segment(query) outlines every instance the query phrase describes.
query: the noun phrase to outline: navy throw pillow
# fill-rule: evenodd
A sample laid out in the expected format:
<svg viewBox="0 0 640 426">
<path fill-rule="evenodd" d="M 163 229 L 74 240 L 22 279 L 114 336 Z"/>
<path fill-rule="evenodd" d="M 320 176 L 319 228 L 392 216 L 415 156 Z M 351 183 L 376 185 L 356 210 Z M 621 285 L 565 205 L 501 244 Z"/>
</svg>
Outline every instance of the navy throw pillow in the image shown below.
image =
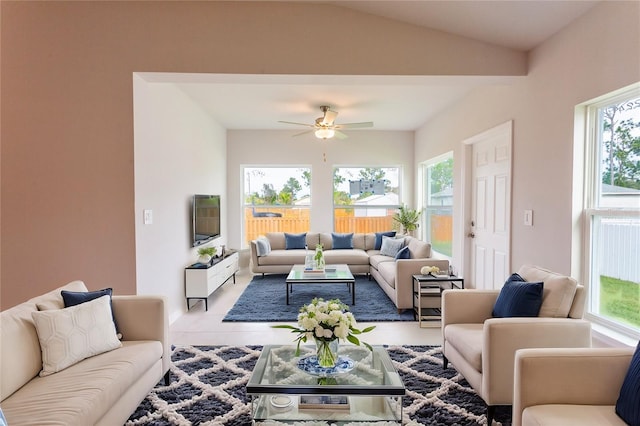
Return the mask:
<svg viewBox="0 0 640 426">
<path fill-rule="evenodd" d="M 640 341 L 637 346 L 621 388 L 619 397 L 616 403 L 615 410 L 616 414 L 631 426 L 640 426 Z"/>
<path fill-rule="evenodd" d="M 296 249 L 305 249 L 306 245 L 306 233 L 297 234 L 293 234 L 285 233 L 285 250 Z"/>
<path fill-rule="evenodd" d="M 409 248 L 410 247 L 406 246 L 401 249 L 398 252 L 395 257 L 395 259 L 411 259 L 410 254 Z"/>
<path fill-rule="evenodd" d="M 500 292 L 493 308 L 492 316 L 500 318 L 513 317 L 537 317 L 542 303 L 543 290 L 544 282 L 537 282 L 533 283 L 527 282 L 518 274 L 513 274 L 506 281 Z"/>
<path fill-rule="evenodd" d="M 391 237 L 395 237 L 396 233 L 396 231 L 389 231 L 385 232 L 381 232 L 375 233 L 375 237 L 374 248 L 376 250 L 381 250 L 382 242 L 382 237 L 385 236 Z"/>
<path fill-rule="evenodd" d="M 344 234 L 332 233 L 332 249 L 353 249 L 353 233 Z"/>
<path fill-rule="evenodd" d="M 114 314 L 113 316 L 112 297 L 112 288 L 106 288 L 96 291 L 80 292 L 76 292 L 61 290 L 61 296 L 62 296 L 65 308 L 78 305 L 96 299 L 105 295 L 109 296 L 113 322 L 119 339 L 123 336 L 120 333 Z"/>
</svg>

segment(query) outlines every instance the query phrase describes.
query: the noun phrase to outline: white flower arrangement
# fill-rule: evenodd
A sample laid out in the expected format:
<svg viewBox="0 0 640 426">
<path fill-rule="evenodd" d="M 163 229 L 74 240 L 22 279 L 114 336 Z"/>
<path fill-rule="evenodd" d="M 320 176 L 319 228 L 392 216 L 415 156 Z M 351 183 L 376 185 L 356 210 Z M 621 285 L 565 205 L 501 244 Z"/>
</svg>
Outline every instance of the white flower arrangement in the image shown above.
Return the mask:
<svg viewBox="0 0 640 426">
<path fill-rule="evenodd" d="M 438 274 L 440 271 L 440 269 L 436 266 L 423 266 L 420 271 L 422 275 L 434 274 Z"/>
<path fill-rule="evenodd" d="M 372 351 L 372 346 L 362 340 L 362 342 L 355 336 L 372 331 L 376 326 L 371 326 L 361 330 L 356 327 L 356 320 L 353 314 L 348 311 L 348 306 L 343 303 L 338 299 L 333 299 L 326 301 L 321 298 L 314 298 L 310 303 L 301 307 L 298 316 L 298 327 L 290 325 L 276 325 L 271 327 L 278 328 L 290 329 L 292 333 L 297 333 L 298 337 L 295 340 L 297 344 L 296 356 L 299 356 L 300 344 L 310 339 L 312 339 L 328 342 L 338 339 L 348 341 L 355 345 L 363 345 Z"/>
</svg>

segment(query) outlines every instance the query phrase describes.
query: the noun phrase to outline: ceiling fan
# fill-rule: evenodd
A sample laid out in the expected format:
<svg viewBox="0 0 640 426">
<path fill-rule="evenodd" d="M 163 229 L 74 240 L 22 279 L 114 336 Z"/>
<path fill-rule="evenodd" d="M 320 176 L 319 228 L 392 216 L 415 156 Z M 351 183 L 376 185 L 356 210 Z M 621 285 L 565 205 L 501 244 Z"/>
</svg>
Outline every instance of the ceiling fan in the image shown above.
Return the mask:
<svg viewBox="0 0 640 426">
<path fill-rule="evenodd" d="M 297 136 L 313 132 L 316 137 L 320 139 L 329 139 L 335 137 L 342 139 L 344 139 L 348 136 L 339 130 L 345 129 L 364 128 L 373 127 L 373 122 L 346 123 L 340 124 L 335 124 L 335 120 L 338 114 L 336 111 L 332 111 L 329 106 L 323 105 L 319 107 L 323 114 L 323 116 L 316 119 L 314 124 L 309 124 L 285 121 L 278 121 L 281 123 L 305 126 L 306 127 L 310 127 L 311 129 L 295 135 L 293 136 Z"/>
</svg>

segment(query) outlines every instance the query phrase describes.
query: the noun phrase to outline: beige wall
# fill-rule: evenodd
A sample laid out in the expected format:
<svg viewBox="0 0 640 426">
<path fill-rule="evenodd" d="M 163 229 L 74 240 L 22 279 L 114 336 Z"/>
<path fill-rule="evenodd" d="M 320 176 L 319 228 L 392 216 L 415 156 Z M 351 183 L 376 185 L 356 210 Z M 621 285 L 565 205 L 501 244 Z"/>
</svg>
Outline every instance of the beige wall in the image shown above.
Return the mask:
<svg viewBox="0 0 640 426">
<path fill-rule="evenodd" d="M 133 72 L 200 72 L 262 74 L 435 75 L 522 75 L 526 73 L 526 54 L 327 5 L 267 2 L 25 2 L 1 1 L 1 132 L 2 146 L 1 171 L 1 272 L 0 307 L 5 308 L 74 279 L 83 279 L 91 290 L 111 285 L 118 294 L 135 294 L 137 275 L 135 238 L 137 217 L 134 179 Z M 311 49 L 326 33 L 339 42 L 331 45 L 331 62 Z"/>
<path fill-rule="evenodd" d="M 579 257 L 579 246 L 572 246 L 572 231 L 579 228 L 579 214 L 572 212 L 574 136 L 574 112 L 576 105 L 606 93 L 640 80 L 640 2 L 607 2 L 596 7 L 550 40 L 531 52 L 529 59 L 530 67 L 528 76 L 509 87 L 483 88 L 476 90 L 416 132 L 416 160 L 419 162 L 453 149 L 455 153 L 456 176 L 460 179 L 463 160 L 462 140 L 509 120 L 514 123 L 512 182 L 512 271 L 525 263 L 538 264 L 557 271 L 580 277 L 579 262 L 572 262 L 572 257 Z M 455 196 L 457 208 L 455 215 L 459 225 L 462 217 L 460 185 L 456 185 Z M 460 258 L 464 239 L 461 229 L 457 227 L 458 231 L 453 252 Z M 523 226 L 524 209 L 534 210 L 534 227 Z"/>
</svg>

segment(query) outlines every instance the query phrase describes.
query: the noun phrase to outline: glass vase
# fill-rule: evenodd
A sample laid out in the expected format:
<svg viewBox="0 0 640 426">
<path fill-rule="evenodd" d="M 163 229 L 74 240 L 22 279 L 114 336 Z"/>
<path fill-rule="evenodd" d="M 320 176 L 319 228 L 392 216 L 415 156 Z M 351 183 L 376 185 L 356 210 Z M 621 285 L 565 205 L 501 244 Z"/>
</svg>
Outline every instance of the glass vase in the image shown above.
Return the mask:
<svg viewBox="0 0 640 426">
<path fill-rule="evenodd" d="M 315 339 L 316 347 L 316 353 L 319 366 L 326 368 L 336 367 L 335 366 L 338 360 L 338 346 L 339 340 L 335 339 L 329 340 Z"/>
</svg>

